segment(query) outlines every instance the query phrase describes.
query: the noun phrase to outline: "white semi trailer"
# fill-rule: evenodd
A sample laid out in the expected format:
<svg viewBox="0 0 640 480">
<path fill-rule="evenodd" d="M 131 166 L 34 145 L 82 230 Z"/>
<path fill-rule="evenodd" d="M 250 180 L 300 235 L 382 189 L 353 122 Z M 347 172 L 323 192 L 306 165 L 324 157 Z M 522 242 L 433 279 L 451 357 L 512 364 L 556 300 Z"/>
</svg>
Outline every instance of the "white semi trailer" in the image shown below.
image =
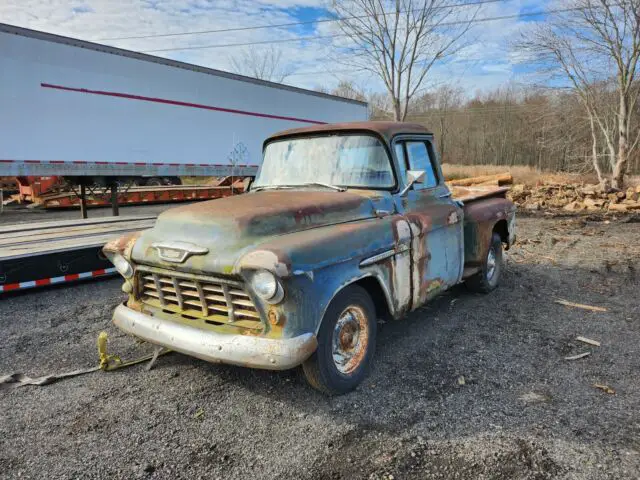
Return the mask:
<svg viewBox="0 0 640 480">
<path fill-rule="evenodd" d="M 364 103 L 130 51 L 4 24 L 0 24 L 0 176 L 48 176 L 85 177 L 83 181 L 135 177 L 254 175 L 261 160 L 262 139 L 279 130 L 315 124 L 366 119 L 368 106 Z"/>
</svg>

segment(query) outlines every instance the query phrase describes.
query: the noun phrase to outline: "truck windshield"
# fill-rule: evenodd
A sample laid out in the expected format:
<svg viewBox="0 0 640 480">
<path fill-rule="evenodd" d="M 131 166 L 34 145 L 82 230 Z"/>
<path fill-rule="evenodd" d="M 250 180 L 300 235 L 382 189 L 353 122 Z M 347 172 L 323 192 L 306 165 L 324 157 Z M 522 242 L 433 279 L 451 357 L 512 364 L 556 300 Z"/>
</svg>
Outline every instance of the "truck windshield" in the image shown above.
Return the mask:
<svg viewBox="0 0 640 480">
<path fill-rule="evenodd" d="M 276 141 L 268 144 L 265 149 L 263 162 L 253 186 L 255 188 L 280 187 L 288 187 L 325 184 L 339 187 L 380 188 L 386 189 L 395 186 L 395 181 L 389 157 L 382 143 L 378 138 L 368 135 L 335 135 L 319 137 L 298 138 Z"/>
</svg>

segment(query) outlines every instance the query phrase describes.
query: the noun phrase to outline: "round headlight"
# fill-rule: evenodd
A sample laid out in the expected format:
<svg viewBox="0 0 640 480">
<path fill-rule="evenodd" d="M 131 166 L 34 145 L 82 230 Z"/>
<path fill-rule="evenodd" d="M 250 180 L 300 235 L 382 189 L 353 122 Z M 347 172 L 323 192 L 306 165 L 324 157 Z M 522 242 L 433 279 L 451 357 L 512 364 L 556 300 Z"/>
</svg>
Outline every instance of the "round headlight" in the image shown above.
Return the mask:
<svg viewBox="0 0 640 480">
<path fill-rule="evenodd" d="M 127 278 L 131 278 L 133 275 L 133 268 L 129 262 L 119 253 L 115 253 L 110 260 L 114 265 L 116 269 L 123 277 Z"/>
<path fill-rule="evenodd" d="M 273 298 L 278 291 L 278 283 L 276 278 L 271 272 L 264 270 L 260 270 L 255 273 L 252 278 L 252 286 L 254 290 L 259 296 L 265 300 L 269 300 Z"/>
</svg>

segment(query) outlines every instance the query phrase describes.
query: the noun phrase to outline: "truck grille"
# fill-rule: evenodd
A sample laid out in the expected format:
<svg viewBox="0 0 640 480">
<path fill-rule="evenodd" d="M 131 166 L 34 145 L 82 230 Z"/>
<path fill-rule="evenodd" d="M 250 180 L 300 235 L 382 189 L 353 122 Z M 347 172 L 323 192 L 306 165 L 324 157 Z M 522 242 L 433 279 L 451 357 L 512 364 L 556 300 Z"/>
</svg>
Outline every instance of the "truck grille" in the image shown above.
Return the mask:
<svg viewBox="0 0 640 480">
<path fill-rule="evenodd" d="M 207 323 L 216 324 L 232 324 L 243 328 L 262 329 L 262 324 L 259 313 L 249 295 L 244 289 L 242 282 L 218 278 L 211 278 L 187 275 L 174 272 L 160 272 L 154 269 L 138 268 L 138 286 L 139 297 L 142 302 L 165 309 L 191 319 L 204 319 Z"/>
</svg>

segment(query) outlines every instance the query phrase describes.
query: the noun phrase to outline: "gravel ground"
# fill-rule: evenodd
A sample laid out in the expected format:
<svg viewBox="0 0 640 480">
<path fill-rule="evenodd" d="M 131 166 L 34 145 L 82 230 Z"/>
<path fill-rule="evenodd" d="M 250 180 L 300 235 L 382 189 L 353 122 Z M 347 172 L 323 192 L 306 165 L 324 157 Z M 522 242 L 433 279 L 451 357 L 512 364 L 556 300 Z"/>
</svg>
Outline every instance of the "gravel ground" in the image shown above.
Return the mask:
<svg viewBox="0 0 640 480">
<path fill-rule="evenodd" d="M 29 386 L 0 393 L 0 476 L 6 478 L 221 478 L 510 479 L 612 479 L 640 477 L 640 372 L 639 224 L 583 218 L 524 218 L 519 221 L 520 246 L 512 249 L 502 286 L 487 296 L 470 294 L 462 285 L 401 321 L 381 325 L 373 373 L 354 393 L 328 399 L 309 388 L 298 371 L 277 373 L 208 364 L 176 353 L 163 357 L 149 373 L 140 365 L 112 372 L 97 372 L 41 387 Z M 110 333 L 109 349 L 127 359 L 149 351 L 110 325 L 110 313 L 122 297 L 118 278 L 0 297 L 0 375 L 16 372 L 37 376 L 96 364 L 95 338 L 101 329 Z M 556 298 L 605 307 L 604 313 L 557 305 Z M 574 340 L 578 334 L 603 342 L 599 348 Z M 590 350 L 591 356 L 570 362 L 563 357 Z M 616 392 L 610 395 L 592 385 L 605 384 Z"/>
</svg>

